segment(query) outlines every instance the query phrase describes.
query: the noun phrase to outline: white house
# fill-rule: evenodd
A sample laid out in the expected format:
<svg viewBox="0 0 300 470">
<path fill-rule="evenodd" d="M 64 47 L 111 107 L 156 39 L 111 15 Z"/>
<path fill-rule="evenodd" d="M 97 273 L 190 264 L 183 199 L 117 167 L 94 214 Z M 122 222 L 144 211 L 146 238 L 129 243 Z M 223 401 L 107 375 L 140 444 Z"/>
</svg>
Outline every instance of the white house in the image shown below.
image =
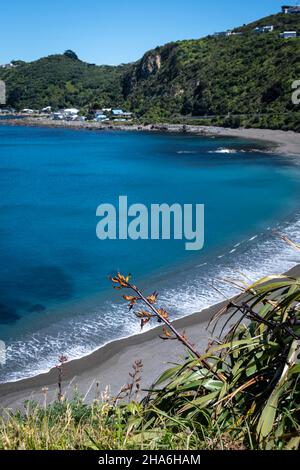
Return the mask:
<svg viewBox="0 0 300 470">
<path fill-rule="evenodd" d="M 287 39 L 292 38 L 296 38 L 297 36 L 297 32 L 295 31 L 286 31 L 280 34 L 281 39 L 282 38 Z"/>
<path fill-rule="evenodd" d="M 69 121 L 73 121 L 78 119 L 79 115 L 79 110 L 75 108 L 67 108 L 62 111 L 63 113 L 64 119 Z"/>
<path fill-rule="evenodd" d="M 96 112 L 95 119 L 93 119 L 97 122 L 101 122 L 108 121 L 109 119 L 106 115 L 100 112 L 98 112 L 97 114 Z"/>
<path fill-rule="evenodd" d="M 120 122 L 126 121 L 131 119 L 133 114 L 130 112 L 123 111 L 122 109 L 113 109 L 112 112 L 113 117 L 115 121 L 117 120 Z"/>
<path fill-rule="evenodd" d="M 34 114 L 35 111 L 33 109 L 25 108 L 21 110 L 21 113 L 28 114 Z"/>
<path fill-rule="evenodd" d="M 63 120 L 64 118 L 64 116 L 62 112 L 54 112 L 53 114 L 52 112 L 51 119 L 56 120 Z"/>
<path fill-rule="evenodd" d="M 218 37 L 222 37 L 231 36 L 233 34 L 231 30 L 228 30 L 226 31 L 213 33 L 215 34 L 212 36 Z"/>
<path fill-rule="evenodd" d="M 275 31 L 274 30 L 274 26 L 272 25 L 270 25 L 268 26 L 257 27 L 253 30 L 257 33 L 267 33 Z"/>
<path fill-rule="evenodd" d="M 78 120 L 79 118 L 79 110 L 75 108 L 68 108 L 57 111 L 51 114 L 51 118 L 54 120 L 64 120 L 71 121 Z"/>
<path fill-rule="evenodd" d="M 66 115 L 74 116 L 79 114 L 80 111 L 78 109 L 74 108 L 67 108 L 63 110 L 63 113 Z"/>
<path fill-rule="evenodd" d="M 113 109 L 112 112 L 113 116 L 123 116 L 124 112 L 122 109 Z"/>
</svg>

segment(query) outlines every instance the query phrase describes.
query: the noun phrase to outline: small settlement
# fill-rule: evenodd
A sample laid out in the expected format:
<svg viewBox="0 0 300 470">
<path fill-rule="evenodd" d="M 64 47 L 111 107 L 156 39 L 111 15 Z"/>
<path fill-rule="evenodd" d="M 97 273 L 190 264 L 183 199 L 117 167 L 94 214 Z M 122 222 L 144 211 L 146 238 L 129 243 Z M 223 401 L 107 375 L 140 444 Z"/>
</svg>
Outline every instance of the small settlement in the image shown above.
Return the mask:
<svg viewBox="0 0 300 470">
<path fill-rule="evenodd" d="M 66 108 L 58 110 L 53 111 L 51 106 L 47 106 L 39 110 L 27 108 L 22 109 L 18 114 L 24 116 L 38 116 L 50 119 L 56 121 L 78 121 L 82 122 L 87 120 L 87 117 L 80 113 L 80 109 L 74 108 Z M 104 109 L 95 110 L 92 116 L 89 116 L 89 120 L 92 120 L 96 122 L 131 122 L 133 118 L 133 113 L 125 111 L 121 109 L 103 108 Z M 0 114 L 14 114 L 17 112 L 10 108 L 5 109 L 0 109 Z"/>
<path fill-rule="evenodd" d="M 252 29 L 252 33 L 262 34 L 267 33 L 272 33 L 276 30 L 274 25 L 263 25 Z M 290 15 L 300 14 L 300 5 L 290 6 L 285 5 L 281 7 L 281 13 L 285 14 Z M 222 37 L 239 36 L 245 34 L 244 32 L 240 31 L 230 30 L 221 32 L 217 32 L 212 35 L 215 37 Z M 298 31 L 282 31 L 278 34 L 280 38 L 285 39 L 298 38 Z"/>
</svg>

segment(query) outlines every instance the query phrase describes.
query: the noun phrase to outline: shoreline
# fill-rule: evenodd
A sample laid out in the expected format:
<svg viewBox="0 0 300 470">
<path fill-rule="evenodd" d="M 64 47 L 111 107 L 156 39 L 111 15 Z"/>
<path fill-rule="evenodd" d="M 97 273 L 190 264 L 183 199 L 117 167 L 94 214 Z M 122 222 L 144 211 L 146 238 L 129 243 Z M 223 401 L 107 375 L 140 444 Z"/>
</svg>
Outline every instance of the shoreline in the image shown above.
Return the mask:
<svg viewBox="0 0 300 470">
<path fill-rule="evenodd" d="M 172 353 L 170 349 L 170 342 L 161 340 L 159 336 L 162 332 L 162 326 L 158 326 L 147 331 L 111 341 L 85 356 L 69 361 L 64 365 L 63 382 L 64 390 L 68 398 L 72 397 L 74 390 L 72 386 L 76 385 L 76 389 L 85 396 L 88 403 L 95 399 L 96 385 L 98 381 L 102 393 L 108 386 L 111 394 L 116 394 L 127 381 L 131 366 L 135 360 L 142 360 L 144 367 L 144 375 L 141 388 L 149 388 L 164 370 L 168 369 L 168 363 L 182 360 L 185 356 L 185 350 L 179 342 L 172 342 Z M 31 377 L 12 382 L 0 383 L 0 409 L 20 409 L 25 400 L 33 399 L 42 404 L 44 395 L 41 390 L 45 387 L 49 388 L 48 397 L 50 401 L 56 398 L 57 386 L 57 371 L 54 366 L 47 372 Z M 226 302 L 221 302 L 199 312 L 194 313 L 173 321 L 173 325 L 180 329 L 185 329 L 190 338 L 198 344 L 199 348 L 204 350 L 208 344 L 209 336 L 205 328 L 212 317 Z M 194 330 L 197 326 L 201 328 L 197 335 Z"/>
<path fill-rule="evenodd" d="M 185 356 L 183 347 L 178 342 L 172 342 L 172 351 L 170 351 L 170 342 L 162 341 L 159 337 L 161 326 L 142 333 L 137 334 L 121 339 L 113 340 L 98 348 L 90 354 L 70 361 L 64 366 L 64 385 L 67 389 L 67 395 L 72 397 L 73 389 L 76 383 L 79 392 L 86 396 L 86 401 L 91 401 L 95 398 L 96 390 L 96 382 L 100 382 L 100 388 L 103 392 L 106 385 L 110 385 L 112 394 L 116 394 L 127 381 L 131 366 L 135 360 L 142 359 L 145 367 L 142 388 L 149 388 L 153 382 L 162 372 L 168 368 L 168 362 L 178 362 Z M 123 125 L 111 126 L 98 123 L 63 122 L 28 118 L 24 120 L 17 120 L 1 121 L 0 125 L 59 128 L 75 130 L 89 130 L 145 132 L 167 132 L 176 134 L 184 132 L 188 135 L 203 136 L 234 137 L 264 142 L 273 145 L 273 153 L 279 153 L 289 155 L 300 155 L 300 133 L 255 129 L 230 129 L 206 126 L 158 125 L 141 126 L 137 125 Z M 24 400 L 33 399 L 41 403 L 44 401 L 43 387 L 49 387 L 48 398 L 51 402 L 56 396 L 57 369 L 53 368 L 49 371 L 32 377 L 12 382 L 0 383 L 0 408 L 8 408 L 17 409 L 23 406 Z M 178 328 L 186 331 L 191 340 L 197 344 L 200 351 L 204 351 L 210 338 L 209 332 L 205 329 L 214 313 L 222 306 L 223 302 L 196 313 L 188 315 L 173 322 Z M 300 266 L 296 266 L 296 271 L 300 277 Z M 297 153 L 291 152 L 297 148 Z"/>
<path fill-rule="evenodd" d="M 22 119 L 17 119 L 1 120 L 0 125 L 18 126 L 27 127 L 35 127 L 58 128 L 76 130 L 105 131 L 120 131 L 143 132 L 184 133 L 189 135 L 214 137 L 234 137 L 263 142 L 272 146 L 272 153 L 293 156 L 300 156 L 300 133 L 289 131 L 250 128 L 238 128 L 236 129 L 212 126 L 205 126 L 174 124 L 151 124 L 147 125 L 129 124 L 106 124 L 94 122 L 60 121 L 55 121 L 45 118 L 34 118 L 26 117 Z"/>
<path fill-rule="evenodd" d="M 180 363 L 186 356 L 184 347 L 177 341 L 171 342 L 161 340 L 159 336 L 162 331 L 162 325 L 142 333 L 112 341 L 94 351 L 88 355 L 68 362 L 64 365 L 63 380 L 63 390 L 66 398 L 72 398 L 75 390 L 83 396 L 85 402 L 90 403 L 98 396 L 100 391 L 115 395 L 128 380 L 128 375 L 131 370 L 131 365 L 137 360 L 143 360 L 143 368 L 141 389 L 148 389 L 159 376 L 174 363 Z M 8 382 L 0 384 L 0 406 L 1 410 L 10 409 L 14 411 L 24 408 L 25 400 L 33 400 L 41 404 L 45 401 L 45 386 L 47 390 L 47 403 L 55 400 L 57 393 L 57 371 L 55 367 L 48 372 L 14 382 Z M 192 342 L 196 344 L 199 351 L 203 353 L 212 337 L 207 327 L 211 319 L 227 301 L 223 301 L 201 311 L 176 320 L 172 323 L 180 330 L 184 330 Z M 288 275 L 296 277 L 300 277 L 300 265 L 297 265 L 281 277 Z M 217 336 L 226 320 L 226 316 L 219 323 L 213 338 Z"/>
</svg>

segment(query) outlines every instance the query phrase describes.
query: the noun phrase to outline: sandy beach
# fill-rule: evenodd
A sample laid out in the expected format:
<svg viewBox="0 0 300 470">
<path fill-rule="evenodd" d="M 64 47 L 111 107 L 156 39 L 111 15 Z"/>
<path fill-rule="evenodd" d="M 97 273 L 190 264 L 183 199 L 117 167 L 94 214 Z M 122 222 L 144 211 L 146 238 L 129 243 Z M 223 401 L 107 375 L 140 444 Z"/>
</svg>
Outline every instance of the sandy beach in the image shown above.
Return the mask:
<svg viewBox="0 0 300 470">
<path fill-rule="evenodd" d="M 76 389 L 84 398 L 85 402 L 89 403 L 95 399 L 99 390 L 102 392 L 108 390 L 110 394 L 115 395 L 128 380 L 128 374 L 134 361 L 139 360 L 143 361 L 142 388 L 148 389 L 161 373 L 176 363 L 182 362 L 186 356 L 183 346 L 177 341 L 162 341 L 159 336 L 162 332 L 162 327 L 160 326 L 144 333 L 112 342 L 100 348 L 90 355 L 69 362 L 64 366 L 63 389 L 66 396 L 72 398 Z M 40 403 L 44 402 L 43 388 L 48 387 L 47 400 L 51 401 L 56 398 L 58 371 L 54 368 L 47 373 L 35 377 L 14 382 L 0 384 L 0 405 L 2 409 L 24 409 L 24 400 L 34 400 Z M 174 325 L 181 331 L 185 331 L 192 343 L 196 345 L 200 353 L 205 351 L 209 341 L 217 336 L 227 317 L 218 323 L 214 336 L 212 336 L 212 329 L 208 329 L 208 325 L 214 314 L 220 310 L 224 303 L 220 303 L 202 311 L 175 321 Z M 300 264 L 286 274 L 294 277 L 300 277 Z"/>
<path fill-rule="evenodd" d="M 27 117 L 23 119 L 13 119 L 0 121 L 0 125 L 25 126 L 35 126 L 57 128 L 64 128 L 78 130 L 90 130 L 101 131 L 110 130 L 140 132 L 156 132 L 185 133 L 202 136 L 234 137 L 263 142 L 270 145 L 270 150 L 274 153 L 295 156 L 300 156 L 300 133 L 289 131 L 243 128 L 234 129 L 221 127 L 171 124 L 153 124 L 149 125 L 127 124 L 106 124 L 94 122 L 66 121 L 56 121 L 45 118 L 37 118 Z"/>
</svg>

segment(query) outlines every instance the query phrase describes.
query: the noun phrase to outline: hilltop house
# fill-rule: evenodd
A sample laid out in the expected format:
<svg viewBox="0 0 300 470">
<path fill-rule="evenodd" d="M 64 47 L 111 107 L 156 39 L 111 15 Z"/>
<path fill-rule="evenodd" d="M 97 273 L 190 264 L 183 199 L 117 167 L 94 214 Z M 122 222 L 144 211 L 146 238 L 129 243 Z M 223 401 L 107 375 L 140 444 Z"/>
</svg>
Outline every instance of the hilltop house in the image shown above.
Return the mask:
<svg viewBox="0 0 300 470">
<path fill-rule="evenodd" d="M 285 5 L 283 6 L 282 7 L 282 13 L 287 14 L 300 14 L 300 7 L 299 5 L 293 6 L 289 6 Z"/>
<path fill-rule="evenodd" d="M 215 37 L 221 37 L 238 36 L 243 35 L 243 32 L 237 32 L 230 30 L 228 30 L 224 32 L 217 32 L 212 35 Z"/>
<path fill-rule="evenodd" d="M 229 30 L 222 32 L 218 32 L 214 33 L 214 35 L 212 36 L 219 37 L 224 37 L 231 36 L 233 34 L 231 30 Z"/>
<path fill-rule="evenodd" d="M 296 38 L 297 36 L 297 32 L 295 31 L 286 31 L 280 34 L 281 39 L 282 38 L 287 39 L 292 38 Z"/>
<path fill-rule="evenodd" d="M 0 65 L 0 67 L 4 69 L 15 68 L 16 66 L 15 64 L 11 63 L 7 64 L 4 64 Z"/>
<path fill-rule="evenodd" d="M 273 32 L 274 30 L 274 26 L 272 25 L 267 25 L 269 26 L 256 27 L 254 30 L 254 32 L 259 33 L 266 33 Z"/>
<path fill-rule="evenodd" d="M 298 4 L 297 6 L 291 7 L 288 12 L 291 14 L 300 14 L 300 7 Z"/>
</svg>

